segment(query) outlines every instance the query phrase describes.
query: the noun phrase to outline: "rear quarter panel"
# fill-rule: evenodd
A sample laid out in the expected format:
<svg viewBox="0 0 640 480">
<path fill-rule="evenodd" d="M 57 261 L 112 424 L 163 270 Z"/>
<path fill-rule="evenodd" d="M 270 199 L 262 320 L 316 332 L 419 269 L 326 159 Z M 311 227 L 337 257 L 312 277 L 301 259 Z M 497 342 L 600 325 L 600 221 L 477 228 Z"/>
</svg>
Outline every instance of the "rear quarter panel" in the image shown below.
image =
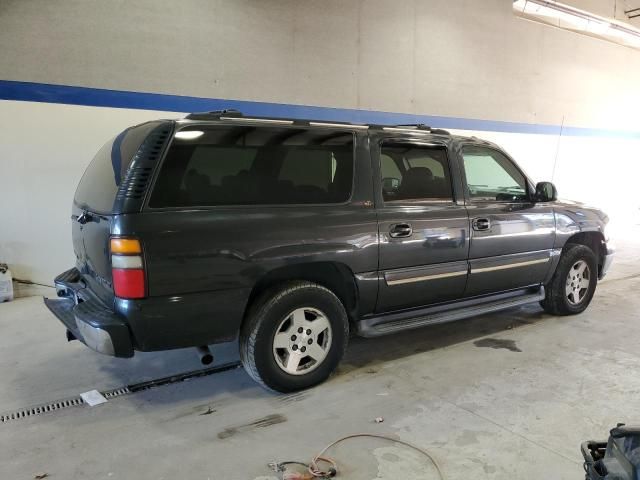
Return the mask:
<svg viewBox="0 0 640 480">
<path fill-rule="evenodd" d="M 234 208 L 185 211 L 167 211 L 123 216 L 120 220 L 121 230 L 141 238 L 145 255 L 150 296 L 175 295 L 206 291 L 236 289 L 250 289 L 262 275 L 278 267 L 299 263 L 334 261 L 344 263 L 355 273 L 375 271 L 377 267 L 377 231 L 375 210 L 360 204 L 335 206 Z"/>
</svg>

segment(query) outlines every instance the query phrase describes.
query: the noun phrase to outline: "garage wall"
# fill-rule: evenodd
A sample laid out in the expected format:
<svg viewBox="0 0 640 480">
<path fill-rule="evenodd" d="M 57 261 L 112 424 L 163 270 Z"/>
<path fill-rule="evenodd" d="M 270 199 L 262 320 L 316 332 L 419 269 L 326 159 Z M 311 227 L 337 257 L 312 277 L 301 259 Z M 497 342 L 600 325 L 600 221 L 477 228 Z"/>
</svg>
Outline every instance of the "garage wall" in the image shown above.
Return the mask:
<svg viewBox="0 0 640 480">
<path fill-rule="evenodd" d="M 136 1 L 2 0 L 0 6 L 0 79 L 30 84 L 0 83 L 0 104 L 0 170 L 2 178 L 0 210 L 0 261 L 8 261 L 17 276 L 43 282 L 73 264 L 70 236 L 69 208 L 75 187 L 88 161 L 103 142 L 130 124 L 154 118 L 183 116 L 182 105 L 235 105 L 225 100 L 240 100 L 244 111 L 343 120 L 375 121 L 380 119 L 425 121 L 500 142 L 536 179 L 553 179 L 563 196 L 603 205 L 621 225 L 637 212 L 640 202 L 633 197 L 640 139 L 640 89 L 640 51 L 516 18 L 508 0 L 325 1 L 319 0 Z M 74 95 L 46 96 L 41 84 L 88 87 L 103 90 L 75 91 Z M 135 93 L 124 102 L 114 102 L 110 90 L 172 95 L 151 95 L 136 103 Z M 295 109 L 298 104 L 332 108 Z M 200 97 L 191 103 L 177 96 Z"/>
</svg>

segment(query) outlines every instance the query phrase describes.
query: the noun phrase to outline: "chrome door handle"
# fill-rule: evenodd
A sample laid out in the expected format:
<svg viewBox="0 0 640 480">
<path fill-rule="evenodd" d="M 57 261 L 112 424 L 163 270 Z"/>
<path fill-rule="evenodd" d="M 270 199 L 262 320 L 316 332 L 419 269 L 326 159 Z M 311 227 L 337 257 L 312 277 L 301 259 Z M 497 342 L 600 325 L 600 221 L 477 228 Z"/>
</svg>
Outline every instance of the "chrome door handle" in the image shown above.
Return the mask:
<svg viewBox="0 0 640 480">
<path fill-rule="evenodd" d="M 490 221 L 488 218 L 477 218 L 473 220 L 472 225 L 473 229 L 477 231 L 484 231 L 489 230 L 491 226 Z"/>
<path fill-rule="evenodd" d="M 398 224 L 394 224 L 390 226 L 389 235 L 393 238 L 403 238 L 408 237 L 412 235 L 412 228 L 410 224 L 406 223 L 400 223 Z"/>
</svg>

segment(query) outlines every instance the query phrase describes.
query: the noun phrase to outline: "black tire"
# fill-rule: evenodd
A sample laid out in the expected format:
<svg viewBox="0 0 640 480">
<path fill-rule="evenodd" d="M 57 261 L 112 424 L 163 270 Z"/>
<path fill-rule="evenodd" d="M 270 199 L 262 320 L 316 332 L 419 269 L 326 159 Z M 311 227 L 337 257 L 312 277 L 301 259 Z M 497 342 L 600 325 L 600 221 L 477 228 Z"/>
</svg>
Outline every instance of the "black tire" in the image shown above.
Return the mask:
<svg viewBox="0 0 640 480">
<path fill-rule="evenodd" d="M 578 244 L 569 244 L 564 249 L 555 272 L 549 284 L 545 286 L 546 290 L 546 297 L 540 303 L 544 310 L 548 313 L 559 316 L 578 314 L 584 311 L 588 306 L 592 299 L 596 289 L 598 269 L 596 256 L 592 250 L 586 246 Z M 585 261 L 589 269 L 588 287 L 581 300 L 577 304 L 572 302 L 566 292 L 567 285 L 566 285 L 570 270 L 580 261 Z"/>
<path fill-rule="evenodd" d="M 249 308 L 239 338 L 241 362 L 249 375 L 265 388 L 280 392 L 290 392 L 308 388 L 325 381 L 338 365 L 345 352 L 349 336 L 349 325 L 345 308 L 337 296 L 330 290 L 320 285 L 306 281 L 294 281 L 278 285 L 259 296 Z M 325 315 L 331 327 L 331 342 L 323 361 L 308 373 L 293 375 L 286 372 L 277 364 L 273 345 L 276 330 L 284 319 L 288 317 L 294 310 L 307 307 L 319 310 Z"/>
</svg>

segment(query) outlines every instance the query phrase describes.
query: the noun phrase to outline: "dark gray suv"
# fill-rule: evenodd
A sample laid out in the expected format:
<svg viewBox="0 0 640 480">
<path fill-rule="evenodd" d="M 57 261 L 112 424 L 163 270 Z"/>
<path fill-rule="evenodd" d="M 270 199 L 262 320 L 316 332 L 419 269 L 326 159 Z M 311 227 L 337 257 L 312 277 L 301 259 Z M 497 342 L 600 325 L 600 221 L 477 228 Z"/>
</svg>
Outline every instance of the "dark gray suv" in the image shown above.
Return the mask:
<svg viewBox="0 0 640 480">
<path fill-rule="evenodd" d="M 190 115 L 184 119 L 155 121 L 128 128 L 102 147 L 83 175 L 73 200 L 72 225 L 76 266 L 55 278 L 59 299 L 45 299 L 47 306 L 66 326 L 68 339 L 79 339 L 95 351 L 128 358 L 135 352 L 210 345 L 239 338 L 241 359 L 248 373 L 262 385 L 283 392 L 309 387 L 326 379 L 339 363 L 351 334 L 373 337 L 535 302 L 554 315 L 580 314 L 588 305 L 613 256 L 604 231 L 608 218 L 601 211 L 575 203 L 557 201 L 555 187 L 547 181 L 534 185 L 510 157 L 496 145 L 476 138 L 460 137 L 421 125 L 387 126 L 244 117 L 234 110 Z"/>
</svg>

